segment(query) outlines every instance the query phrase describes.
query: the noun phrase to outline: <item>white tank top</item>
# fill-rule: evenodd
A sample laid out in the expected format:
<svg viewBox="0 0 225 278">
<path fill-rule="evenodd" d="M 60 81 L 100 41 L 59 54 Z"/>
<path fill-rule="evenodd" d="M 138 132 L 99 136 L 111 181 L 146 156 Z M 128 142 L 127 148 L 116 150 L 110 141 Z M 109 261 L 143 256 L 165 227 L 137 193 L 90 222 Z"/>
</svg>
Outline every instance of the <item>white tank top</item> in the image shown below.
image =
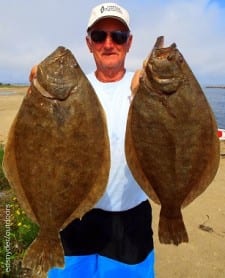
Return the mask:
<svg viewBox="0 0 225 278">
<path fill-rule="evenodd" d="M 109 211 L 120 211 L 127 210 L 136 206 L 148 198 L 134 179 L 127 165 L 125 154 L 125 135 L 127 118 L 130 102 L 130 97 L 131 93 L 130 88 L 131 80 L 133 76 L 134 72 L 126 72 L 122 80 L 114 82 L 108 82 L 106 83 L 98 81 L 94 73 L 87 74 L 87 76 L 93 87 L 104 109 L 106 115 L 108 131 L 110 142 L 111 165 L 108 183 L 104 194 L 94 207 Z"/>
</svg>

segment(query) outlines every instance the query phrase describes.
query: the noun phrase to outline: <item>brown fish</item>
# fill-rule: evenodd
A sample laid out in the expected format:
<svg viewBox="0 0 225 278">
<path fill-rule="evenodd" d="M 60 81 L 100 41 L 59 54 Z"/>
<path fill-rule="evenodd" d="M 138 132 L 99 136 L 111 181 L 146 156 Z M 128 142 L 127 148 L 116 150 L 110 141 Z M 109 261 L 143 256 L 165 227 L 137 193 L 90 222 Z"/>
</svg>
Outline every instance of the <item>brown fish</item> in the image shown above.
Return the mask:
<svg viewBox="0 0 225 278">
<path fill-rule="evenodd" d="M 153 201 L 161 205 L 158 233 L 160 242 L 169 244 L 170 243 L 177 245 L 183 242 L 188 242 L 188 235 L 182 217 L 181 208 L 186 206 L 204 191 L 212 181 L 217 171 L 219 162 L 219 141 L 217 135 L 217 125 L 212 111 L 197 81 L 182 55 L 173 43 L 170 47 L 163 47 L 163 37 L 159 37 L 150 55 L 144 64 L 138 86 L 133 85 L 134 97 L 130 107 L 127 124 L 125 148 L 128 164 L 134 176 L 143 189 Z"/>
<path fill-rule="evenodd" d="M 110 165 L 109 143 L 105 117 L 102 107 L 92 87 L 71 52 L 63 47 L 58 47 L 55 51 L 39 64 L 36 78 L 31 86 L 30 91 L 25 97 L 10 130 L 3 163 L 5 173 L 27 215 L 40 226 L 39 235 L 27 250 L 23 262 L 24 267 L 33 269 L 33 277 L 45 277 L 48 270 L 54 266 L 64 266 L 63 251 L 58 232 L 74 219 L 83 217 L 84 213 L 91 209 L 103 194 L 107 183 Z"/>
</svg>

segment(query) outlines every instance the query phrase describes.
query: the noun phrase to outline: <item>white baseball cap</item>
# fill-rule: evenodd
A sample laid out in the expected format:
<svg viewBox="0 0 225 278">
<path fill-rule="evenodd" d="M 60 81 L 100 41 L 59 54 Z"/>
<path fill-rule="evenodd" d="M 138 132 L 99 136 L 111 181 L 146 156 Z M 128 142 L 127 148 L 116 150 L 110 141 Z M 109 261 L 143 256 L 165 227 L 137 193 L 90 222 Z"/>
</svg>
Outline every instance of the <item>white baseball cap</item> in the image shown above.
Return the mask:
<svg viewBox="0 0 225 278">
<path fill-rule="evenodd" d="M 130 31 L 129 22 L 129 14 L 127 10 L 115 3 L 103 3 L 97 6 L 92 9 L 88 24 L 87 28 L 87 32 L 93 25 L 93 24 L 103 18 L 115 18 L 122 22 Z"/>
</svg>

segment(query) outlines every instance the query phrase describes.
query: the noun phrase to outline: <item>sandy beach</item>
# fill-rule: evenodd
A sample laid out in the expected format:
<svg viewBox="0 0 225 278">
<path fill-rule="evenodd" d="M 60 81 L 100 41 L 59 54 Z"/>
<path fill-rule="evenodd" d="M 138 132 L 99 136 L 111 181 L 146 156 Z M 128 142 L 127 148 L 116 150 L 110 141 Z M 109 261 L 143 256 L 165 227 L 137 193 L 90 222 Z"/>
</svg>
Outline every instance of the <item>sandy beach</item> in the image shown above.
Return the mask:
<svg viewBox="0 0 225 278">
<path fill-rule="evenodd" d="M 204 193 L 183 210 L 184 221 L 189 235 L 189 243 L 183 244 L 176 246 L 160 244 L 158 240 L 158 224 L 160 207 L 151 202 L 153 210 L 153 225 L 155 246 L 156 264 L 156 278 L 224 278 L 225 276 L 225 157 L 221 155 L 220 164 L 217 174 L 214 180 Z M 5 142 L 11 124 L 16 114 L 26 92 L 28 88 L 0 88 L 0 140 Z M 12 91 L 12 94 L 6 95 L 1 92 Z"/>
<path fill-rule="evenodd" d="M 5 142 L 6 140 L 9 129 L 22 101 L 22 100 L 26 93 L 28 88 L 26 87 L 0 87 L 0 142 Z"/>
</svg>

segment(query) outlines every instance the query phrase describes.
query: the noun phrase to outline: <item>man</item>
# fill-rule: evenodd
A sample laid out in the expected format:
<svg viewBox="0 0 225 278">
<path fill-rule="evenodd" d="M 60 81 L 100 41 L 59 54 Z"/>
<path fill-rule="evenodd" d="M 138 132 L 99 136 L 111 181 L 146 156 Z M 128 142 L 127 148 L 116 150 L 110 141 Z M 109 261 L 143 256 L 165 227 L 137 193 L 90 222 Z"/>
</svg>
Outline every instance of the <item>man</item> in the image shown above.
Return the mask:
<svg viewBox="0 0 225 278">
<path fill-rule="evenodd" d="M 88 47 L 94 58 L 96 65 L 96 71 L 87 75 L 106 113 L 107 125 L 110 139 L 111 159 L 111 166 L 108 184 L 105 193 L 92 210 L 87 213 L 82 219 L 76 219 L 61 232 L 61 237 L 65 254 L 65 269 L 54 268 L 49 271 L 48 278 L 54 278 L 60 277 L 106 278 L 124 277 L 131 278 L 147 278 L 154 277 L 154 258 L 151 220 L 151 207 L 146 195 L 134 179 L 127 165 L 124 150 L 124 142 L 128 109 L 129 109 L 131 93 L 130 88 L 133 73 L 125 70 L 125 59 L 132 43 L 132 37 L 129 24 L 129 14 L 124 8 L 114 3 L 104 3 L 93 8 L 88 24 L 86 41 Z"/>
</svg>

